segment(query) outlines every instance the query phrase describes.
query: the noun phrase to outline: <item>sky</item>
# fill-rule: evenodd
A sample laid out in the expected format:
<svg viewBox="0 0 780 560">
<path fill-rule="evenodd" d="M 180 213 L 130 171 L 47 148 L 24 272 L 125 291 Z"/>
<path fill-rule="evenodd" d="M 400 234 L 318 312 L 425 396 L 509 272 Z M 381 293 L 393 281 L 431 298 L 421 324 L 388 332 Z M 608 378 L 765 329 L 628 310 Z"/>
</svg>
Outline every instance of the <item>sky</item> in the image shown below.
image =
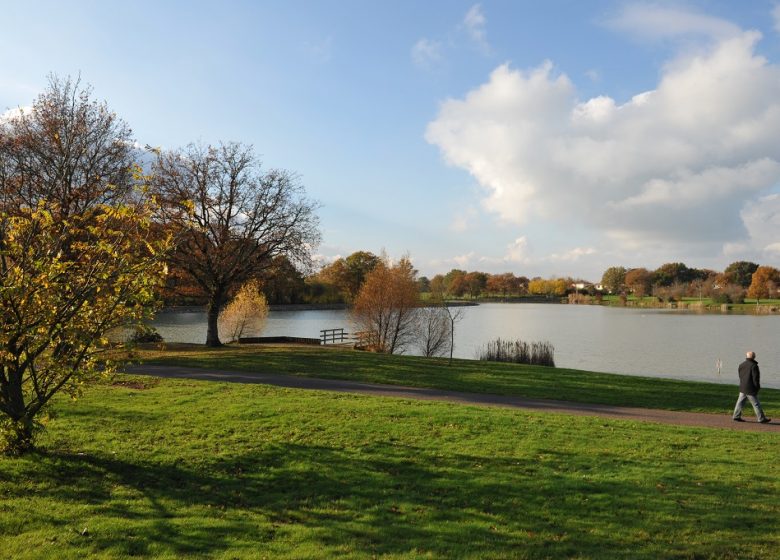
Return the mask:
<svg viewBox="0 0 780 560">
<path fill-rule="evenodd" d="M 429 277 L 455 268 L 542 277 L 569 276 L 598 282 L 608 266 L 655 268 L 670 261 L 719 271 L 738 259 L 780 267 L 780 3 L 761 0 L 619 1 L 445 0 L 105 1 L 0 1 L 4 24 L 0 40 L 0 113 L 28 105 L 47 87 L 47 75 L 78 76 L 132 128 L 138 143 L 172 150 L 193 142 L 238 141 L 253 145 L 265 168 L 283 168 L 297 173 L 309 196 L 318 201 L 323 243 L 314 252 L 322 264 L 361 249 L 396 258 L 408 254 L 421 274 Z"/>
</svg>

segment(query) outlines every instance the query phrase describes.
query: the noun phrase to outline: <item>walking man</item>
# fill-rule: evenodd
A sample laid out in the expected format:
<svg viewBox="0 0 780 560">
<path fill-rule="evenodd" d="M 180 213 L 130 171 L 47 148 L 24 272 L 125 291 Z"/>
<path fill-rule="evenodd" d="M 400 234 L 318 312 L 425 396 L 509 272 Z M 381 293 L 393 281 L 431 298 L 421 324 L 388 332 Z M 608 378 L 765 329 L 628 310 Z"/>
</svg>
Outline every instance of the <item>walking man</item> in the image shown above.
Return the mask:
<svg viewBox="0 0 780 560">
<path fill-rule="evenodd" d="M 758 398 L 758 393 L 760 389 L 760 370 L 753 351 L 746 352 L 746 360 L 739 365 L 738 372 L 740 383 L 740 393 L 733 414 L 733 420 L 737 422 L 744 422 L 741 416 L 745 400 L 749 400 L 753 407 L 759 423 L 768 423 L 772 420 L 767 418 L 763 411 L 761 404 Z"/>
</svg>

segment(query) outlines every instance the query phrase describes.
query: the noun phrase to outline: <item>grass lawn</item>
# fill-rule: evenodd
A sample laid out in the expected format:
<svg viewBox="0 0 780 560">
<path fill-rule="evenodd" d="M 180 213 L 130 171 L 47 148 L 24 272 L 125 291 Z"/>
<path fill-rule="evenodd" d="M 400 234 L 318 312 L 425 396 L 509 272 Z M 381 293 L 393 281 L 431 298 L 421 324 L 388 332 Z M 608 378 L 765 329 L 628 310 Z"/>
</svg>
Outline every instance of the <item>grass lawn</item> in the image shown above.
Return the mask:
<svg viewBox="0 0 780 560">
<path fill-rule="evenodd" d="M 569 369 L 484 362 L 473 360 L 454 360 L 450 366 L 446 360 L 407 356 L 389 356 L 336 348 L 296 346 L 226 346 L 216 350 L 197 345 L 172 345 L 162 352 L 150 349 L 140 351 L 139 356 L 144 362 L 242 371 L 274 373 L 432 388 L 615 405 L 728 414 L 732 411 L 739 390 L 735 372 L 733 385 L 691 382 L 590 372 Z M 780 391 L 765 389 L 761 394 L 767 416 L 780 415 Z"/>
<path fill-rule="evenodd" d="M 244 385 L 121 376 L 116 383 L 92 386 L 78 402 L 58 398 L 37 452 L 18 458 L 0 457 L 0 548 L 3 558 L 34 559 L 129 558 L 427 558 L 624 558 L 628 559 L 693 558 L 771 559 L 780 557 L 780 475 L 777 434 L 687 428 L 500 409 Z M 333 374 L 348 361 L 338 351 L 329 355 L 287 354 L 292 371 L 316 357 L 318 367 L 333 359 Z M 387 370 L 376 375 L 394 378 L 406 362 L 389 359 Z M 510 385 L 511 374 L 482 374 L 499 386 Z M 284 354 L 279 350 L 263 356 L 283 370 Z M 439 366 L 431 365 L 425 379 L 436 380 Z M 550 378 L 574 376 L 574 372 L 545 372 Z M 478 367 L 459 381 L 473 384 Z"/>
</svg>

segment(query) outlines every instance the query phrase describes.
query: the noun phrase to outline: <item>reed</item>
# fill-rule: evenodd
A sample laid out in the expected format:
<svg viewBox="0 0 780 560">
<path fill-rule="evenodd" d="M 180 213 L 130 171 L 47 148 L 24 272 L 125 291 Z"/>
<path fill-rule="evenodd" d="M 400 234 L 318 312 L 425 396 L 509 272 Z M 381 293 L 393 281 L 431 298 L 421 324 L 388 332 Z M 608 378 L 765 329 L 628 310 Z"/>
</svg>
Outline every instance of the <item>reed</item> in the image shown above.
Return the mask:
<svg viewBox="0 0 780 560">
<path fill-rule="evenodd" d="M 489 342 L 478 352 L 478 360 L 485 361 L 502 362 L 555 367 L 554 358 L 554 347 L 552 343 L 546 341 L 529 343 L 521 340 L 505 340 L 499 338 Z"/>
</svg>

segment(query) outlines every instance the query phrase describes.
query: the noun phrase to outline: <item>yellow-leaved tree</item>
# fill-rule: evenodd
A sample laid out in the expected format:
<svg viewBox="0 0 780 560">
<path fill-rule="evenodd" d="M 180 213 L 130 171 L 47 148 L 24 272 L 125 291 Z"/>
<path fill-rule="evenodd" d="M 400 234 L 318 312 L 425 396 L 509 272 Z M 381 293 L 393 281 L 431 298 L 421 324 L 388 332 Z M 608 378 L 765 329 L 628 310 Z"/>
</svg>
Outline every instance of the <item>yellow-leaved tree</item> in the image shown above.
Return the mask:
<svg viewBox="0 0 780 560">
<path fill-rule="evenodd" d="M 220 335 L 229 341 L 236 341 L 247 335 L 258 335 L 264 327 L 268 313 L 268 308 L 265 296 L 261 290 L 261 283 L 255 278 L 243 284 L 231 301 L 221 312 L 219 318 L 219 329 Z"/>
<path fill-rule="evenodd" d="M 89 100 L 89 89 L 80 89 L 77 81 L 54 79 L 32 107 L 0 123 L 0 446 L 5 452 L 20 453 L 32 448 L 39 417 L 56 393 L 63 392 L 76 396 L 86 382 L 110 373 L 116 365 L 105 359 L 107 331 L 141 322 L 150 313 L 166 271 L 163 257 L 170 242 L 153 220 L 158 208 L 144 190 L 144 180 L 135 164 L 129 128 L 103 104 Z"/>
</svg>

